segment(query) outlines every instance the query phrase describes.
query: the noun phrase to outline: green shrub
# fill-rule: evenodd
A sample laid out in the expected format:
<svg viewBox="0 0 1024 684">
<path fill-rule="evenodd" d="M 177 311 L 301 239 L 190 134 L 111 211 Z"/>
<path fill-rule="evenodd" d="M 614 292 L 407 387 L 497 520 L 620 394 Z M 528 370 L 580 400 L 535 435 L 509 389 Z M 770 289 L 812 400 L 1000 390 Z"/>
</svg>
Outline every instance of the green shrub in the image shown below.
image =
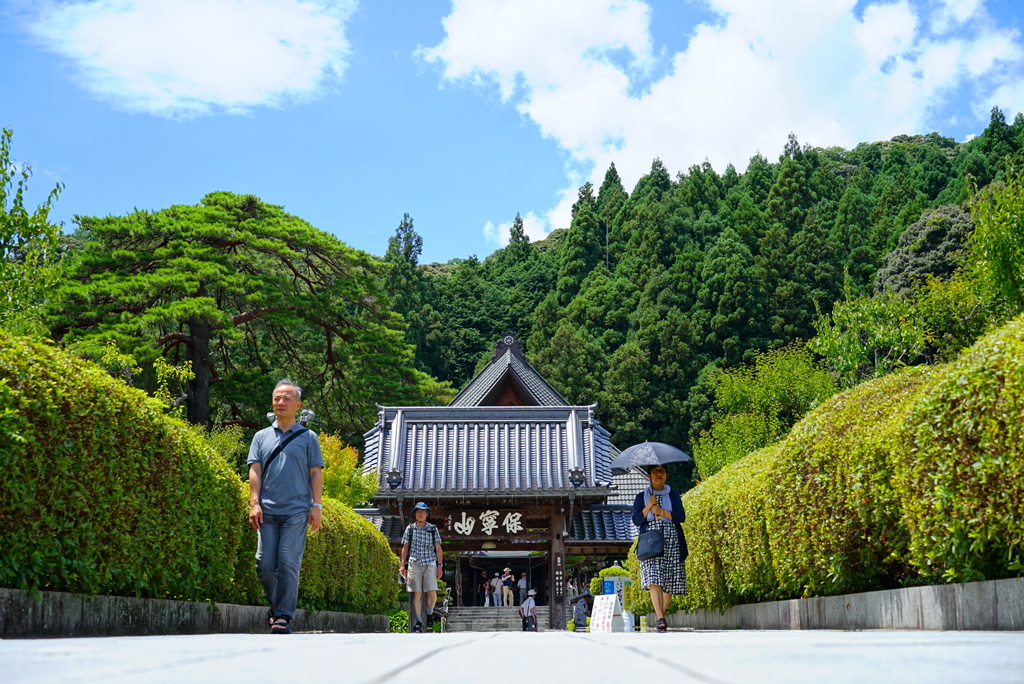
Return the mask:
<svg viewBox="0 0 1024 684">
<path fill-rule="evenodd" d="M 913 574 L 906 562 L 907 536 L 902 522 L 900 502 L 892 488 L 893 460 L 900 457 L 900 432 L 908 412 L 935 371 L 927 369 L 909 369 L 871 381 L 831 398 L 806 416 L 784 439 L 729 466 L 683 497 L 688 519 L 685 526 L 689 548 L 687 607 L 723 608 L 736 603 L 839 593 L 898 585 L 911 579 Z"/>
<path fill-rule="evenodd" d="M 900 435 L 911 409 L 934 374 L 934 367 L 912 368 L 865 383 L 830 400 L 797 426 L 774 452 L 772 475 L 775 484 L 766 492 L 765 519 L 780 596 L 817 596 L 897 586 L 913 575 L 906 562 L 907 534 L 901 520 L 901 503 L 892 487 L 895 464 L 908 458 L 900 447 Z"/>
<path fill-rule="evenodd" d="M 248 491 L 223 456 L 233 451 L 231 435 L 208 437 L 164 413 L 162 404 L 112 378 L 91 363 L 36 342 L 0 334 L 0 450 L 5 455 L 0 474 L 0 587 L 259 604 L 266 602 L 254 570 L 256 535 L 248 526 Z M 336 501 L 325 499 L 323 527 L 309 536 L 300 587 L 301 607 L 381 613 L 394 603 L 398 562 L 384 537 L 368 521 Z"/>
<path fill-rule="evenodd" d="M 686 515 L 684 526 L 689 552 L 687 560 L 687 595 L 683 604 L 713 608 L 722 608 L 741 601 L 745 597 L 774 595 L 778 584 L 773 565 L 765 525 L 764 508 L 768 490 L 773 484 L 773 457 L 778 450 L 777 446 L 756 452 L 727 467 L 684 496 L 683 502 Z"/>
<path fill-rule="evenodd" d="M 202 600 L 215 596 L 232 583 L 235 553 L 244 530 L 237 524 L 244 511 L 238 478 L 201 438 L 184 425 L 165 416 L 159 403 L 113 379 L 95 366 L 43 344 L 0 334 L 0 382 L 4 386 L 5 414 L 1 448 L 5 464 L 0 470 L 0 543 L 5 561 L 0 565 L 0 584 L 10 587 Z"/>
<path fill-rule="evenodd" d="M 900 460 L 895 484 L 904 504 L 904 520 L 909 533 L 910 560 L 922 575 L 930 580 L 961 581 L 1004 577 L 1024 571 L 1024 318 L 1019 318 L 976 343 L 956 361 L 944 367 L 910 414 L 905 433 L 905 448 L 908 458 Z"/>
<path fill-rule="evenodd" d="M 325 498 L 323 524 L 320 530 L 308 536 L 299 591 L 299 602 L 302 607 L 338 610 L 362 613 L 383 612 L 393 604 L 399 588 L 397 580 L 399 561 L 379 532 L 367 519 L 335 501 Z"/>
<path fill-rule="evenodd" d="M 689 547 L 687 608 L 722 608 L 740 602 L 826 595 L 914 584 L 999 578 L 1023 573 L 1024 563 L 1024 317 L 983 338 L 951 364 L 907 369 L 863 384 L 830 399 L 806 416 L 783 440 L 731 464 L 684 496 Z"/>
<path fill-rule="evenodd" d="M 388 632 L 393 633 L 408 633 L 409 629 L 409 615 L 408 611 L 400 608 L 396 608 L 387 612 L 390 619 Z"/>
</svg>

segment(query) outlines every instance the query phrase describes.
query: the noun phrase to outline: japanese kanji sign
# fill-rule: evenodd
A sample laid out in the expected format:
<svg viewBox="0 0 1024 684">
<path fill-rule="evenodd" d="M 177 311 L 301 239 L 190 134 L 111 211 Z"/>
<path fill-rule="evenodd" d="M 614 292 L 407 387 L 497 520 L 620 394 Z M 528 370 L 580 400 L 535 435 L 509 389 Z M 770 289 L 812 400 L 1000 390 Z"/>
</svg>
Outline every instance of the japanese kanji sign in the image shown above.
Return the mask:
<svg viewBox="0 0 1024 684">
<path fill-rule="evenodd" d="M 472 535 L 476 532 L 490 536 L 510 536 L 523 532 L 523 513 L 519 511 L 507 511 L 492 509 L 456 512 L 451 514 L 449 527 L 456 535 L 467 536 Z"/>
</svg>

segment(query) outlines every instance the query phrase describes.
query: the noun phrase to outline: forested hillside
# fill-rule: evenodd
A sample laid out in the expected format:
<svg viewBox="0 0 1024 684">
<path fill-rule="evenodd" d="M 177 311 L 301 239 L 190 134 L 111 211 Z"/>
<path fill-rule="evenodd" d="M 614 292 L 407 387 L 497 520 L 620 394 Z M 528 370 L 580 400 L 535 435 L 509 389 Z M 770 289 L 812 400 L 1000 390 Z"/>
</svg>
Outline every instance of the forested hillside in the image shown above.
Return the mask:
<svg viewBox="0 0 1024 684">
<path fill-rule="evenodd" d="M 961 313 L 914 310 L 911 304 L 929 274 L 947 280 L 961 261 L 973 226 L 968 207 L 979 189 L 1007 178 L 1008 170 L 1024 161 L 1024 116 L 1018 114 L 1011 123 L 995 108 L 983 134 L 963 144 L 935 133 L 862 144 L 853 149 L 803 147 L 792 134 L 777 162 L 756 154 L 742 173 L 731 166 L 719 175 L 707 161 L 674 175 L 658 159 L 630 192 L 611 165 L 600 187 L 581 187 L 570 227 L 538 245 L 530 243 L 517 216 L 508 246 L 481 261 L 473 256 L 443 265 L 418 263 L 422 242 L 407 214 L 388 246 L 386 288 L 409 325 L 407 335 L 420 370 L 459 387 L 471 377 L 502 331 L 511 330 L 524 340 L 531 363 L 573 403 L 599 403 L 598 414 L 620 446 L 647 439 L 687 445 L 711 425 L 715 371 L 754 361 L 757 352 L 813 339 L 821 328 L 839 347 L 847 317 L 890 316 L 897 330 L 918 320 L 920 330 L 904 331 L 898 340 L 876 342 L 871 363 L 854 361 L 844 376 L 837 364 L 831 366 L 844 386 L 902 365 L 930 362 L 962 349 L 995 319 L 991 302 L 981 302 L 977 323 L 955 321 Z M 843 317 L 827 318 L 837 302 L 843 302 Z M 817 349 L 828 359 L 828 340 L 820 340 Z M 893 357 L 877 362 L 879 344 Z M 942 302 L 959 299 L 945 290 Z"/>
<path fill-rule="evenodd" d="M 997 283 L 1000 267 L 1016 278 L 1024 253 L 1003 259 L 1007 234 L 1000 233 L 999 198 L 985 189 L 1019 188 L 1024 146 L 1024 114 L 1009 123 L 996 108 L 984 133 L 964 144 L 934 133 L 859 145 L 853 149 L 803 147 L 792 134 L 777 162 L 756 154 L 742 173 L 730 166 L 721 175 L 707 162 L 674 175 L 660 160 L 628 191 L 612 165 L 599 188 L 580 187 L 570 226 L 531 244 L 517 215 L 508 245 L 482 260 L 473 255 L 444 264 L 419 264 L 423 243 L 406 213 L 382 258 L 373 258 L 257 197 L 214 191 L 197 204 L 107 218 L 77 217 L 77 232 L 63 238 L 60 262 L 52 265 L 63 286 L 46 292 L 43 322 L 56 342 L 100 363 L 135 387 L 165 394 L 194 424 L 262 427 L 273 379 L 288 375 L 308 389 L 304 401 L 317 412 L 317 427 L 357 446 L 375 418 L 375 403 L 398 405 L 443 403 L 483 365 L 502 331 L 514 331 L 536 368 L 574 404 L 598 403 L 598 415 L 621 446 L 647 439 L 693 447 L 703 434 L 730 460 L 779 438 L 801 415 L 836 391 L 903 366 L 946 360 L 1021 309 L 1020 294 Z M 722 377 L 757 366 L 750 379 L 731 383 L 760 395 L 723 399 Z M 780 398 L 777 378 L 795 374 L 807 381 Z M 973 218 L 988 211 L 996 218 L 978 235 Z M 715 434 L 712 426 L 733 410 L 741 414 Z"/>
</svg>

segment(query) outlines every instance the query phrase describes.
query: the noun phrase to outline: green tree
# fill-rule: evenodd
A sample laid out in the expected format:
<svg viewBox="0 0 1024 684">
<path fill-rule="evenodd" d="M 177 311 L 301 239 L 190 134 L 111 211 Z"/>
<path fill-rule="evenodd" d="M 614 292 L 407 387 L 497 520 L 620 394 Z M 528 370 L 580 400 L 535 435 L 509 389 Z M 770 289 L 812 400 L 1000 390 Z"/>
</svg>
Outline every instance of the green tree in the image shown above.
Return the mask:
<svg viewBox="0 0 1024 684">
<path fill-rule="evenodd" d="M 845 300 L 835 303 L 831 314 L 819 316 L 814 325 L 818 335 L 809 342 L 810 349 L 824 357 L 825 363 L 836 374 L 842 387 L 849 388 L 869 378 L 883 376 L 905 366 L 912 365 L 926 360 L 928 331 L 910 301 L 891 292 L 880 293 L 872 297 L 851 298 L 848 286 Z"/>
<path fill-rule="evenodd" d="M 757 353 L 754 363 L 716 373 L 712 380 L 715 399 L 716 415 L 709 430 L 703 432 L 692 447 L 701 477 L 707 478 L 722 467 L 783 437 L 801 417 L 838 391 L 833 374 L 815 360 L 804 344 L 794 344 L 783 348 Z"/>
<path fill-rule="evenodd" d="M 395 310 L 402 315 L 406 322 L 406 339 L 418 353 L 424 349 L 423 340 L 425 321 L 429 314 L 425 309 L 427 296 L 425 279 L 418 265 L 423 245 L 423 239 L 414 229 L 413 220 L 407 212 L 389 240 L 384 259 L 386 268 L 383 279 L 384 290 L 393 303 Z M 428 367 L 426 362 L 417 355 L 417 364 L 425 371 Z"/>
<path fill-rule="evenodd" d="M 493 348 L 494 341 L 502 331 L 501 321 L 496 321 L 491 312 L 500 310 L 501 295 L 484 276 L 482 264 L 475 256 L 456 261 L 454 270 L 431 279 L 432 309 L 424 335 L 425 355 L 430 361 L 429 372 L 435 377 L 458 388 L 471 379 L 478 361 Z"/>
<path fill-rule="evenodd" d="M 871 215 L 873 210 L 870 197 L 860 186 L 870 183 L 871 174 L 865 165 L 857 170 L 853 181 L 848 184 L 838 204 L 835 221 L 829 235 L 829 241 L 838 261 L 837 266 L 847 273 L 851 289 L 856 294 L 865 294 L 870 292 L 873 277 L 877 269 L 877 254 L 870 244 L 872 225 Z"/>
<path fill-rule="evenodd" d="M 572 223 L 565 236 L 559 250 L 560 262 L 556 287 L 558 291 L 560 304 L 565 307 L 576 294 L 587 275 L 602 259 L 603 253 L 599 231 L 599 220 L 594 210 L 593 202 L 587 197 L 581 196 Z"/>
<path fill-rule="evenodd" d="M 960 268 L 947 279 L 929 275 L 914 282 L 911 295 L 915 312 L 927 327 L 930 352 L 938 362 L 950 362 L 955 360 L 964 349 L 989 332 L 1010 320 L 1014 315 L 1004 299 L 993 300 L 988 292 L 981 286 L 968 268 Z"/>
<path fill-rule="evenodd" d="M 359 463 L 359 455 L 356 448 L 345 444 L 338 436 L 330 434 L 319 434 L 319 440 L 325 464 L 323 475 L 323 491 L 325 495 L 350 506 L 367 503 L 377 490 L 379 483 L 375 473 L 362 473 Z"/>
<path fill-rule="evenodd" d="M 977 193 L 971 205 L 971 213 L 974 220 L 974 230 L 970 238 L 970 266 L 981 286 L 987 289 L 993 299 L 1003 298 L 1014 312 L 1024 311 L 1024 171 L 1010 171 L 1005 182 L 994 184 Z"/>
<path fill-rule="evenodd" d="M 614 163 L 611 163 L 605 175 L 596 199 L 596 208 L 599 220 L 599 229 L 603 236 L 605 266 L 612 269 L 610 246 L 610 238 L 613 224 L 618 214 L 629 198 L 623 187 L 621 180 Z"/>
<path fill-rule="evenodd" d="M 156 212 L 139 211 L 123 217 L 78 218 L 83 246 L 70 260 L 62 308 L 52 311 L 51 325 L 55 338 L 89 356 L 98 356 L 110 340 L 145 366 L 161 355 L 175 366 L 187 361 L 193 374 L 185 398 L 187 420 L 206 427 L 214 418 L 212 389 L 232 419 L 261 426 L 274 379 L 286 373 L 306 388 L 306 404 L 314 397 L 319 421 L 356 439 L 372 420 L 374 401 L 429 403 L 439 390 L 428 377 L 411 368 L 411 351 L 404 340 L 401 321 L 380 289 L 377 268 L 368 256 L 256 197 L 220 192 L 208 194 L 198 206 L 176 206 Z"/>
<path fill-rule="evenodd" d="M 802 227 L 807 213 L 818 200 L 811 182 L 811 177 L 814 170 L 814 157 L 801 148 L 795 136 L 791 133 L 780 159 L 780 166 L 766 201 L 766 218 L 770 224 L 775 223 L 781 225 L 791 236 Z"/>
<path fill-rule="evenodd" d="M 898 247 L 885 256 L 882 266 L 876 275 L 875 291 L 892 290 L 904 296 L 911 294 L 914 279 L 923 279 L 930 275 L 947 279 L 963 261 L 967 238 L 973 228 L 970 215 L 958 205 L 947 205 L 934 210 L 926 210 L 919 220 L 907 227 L 899 239 Z"/>
<path fill-rule="evenodd" d="M 63 188 L 63 184 L 57 184 L 44 201 L 30 212 L 25 203 L 32 169 L 26 165 L 18 166 L 11 157 L 12 129 L 4 128 L 0 134 L 0 328 L 15 334 L 45 335 L 43 306 L 60 276 L 56 255 L 61 229 L 49 222 L 48 215 Z"/>
<path fill-rule="evenodd" d="M 701 329 L 702 347 L 709 355 L 723 357 L 728 365 L 741 362 L 748 347 L 763 344 L 764 292 L 757 276 L 753 257 L 734 230 L 727 228 L 707 253 L 701 270 L 698 300 L 691 316 Z"/>
</svg>

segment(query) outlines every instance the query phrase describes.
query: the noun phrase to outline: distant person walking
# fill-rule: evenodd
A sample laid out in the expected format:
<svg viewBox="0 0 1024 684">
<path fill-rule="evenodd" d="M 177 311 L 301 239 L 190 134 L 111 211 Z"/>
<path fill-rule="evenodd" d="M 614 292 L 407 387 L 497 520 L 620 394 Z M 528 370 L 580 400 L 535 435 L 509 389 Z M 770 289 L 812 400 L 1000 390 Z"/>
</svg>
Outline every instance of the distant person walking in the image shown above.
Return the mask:
<svg viewBox="0 0 1024 684">
<path fill-rule="evenodd" d="M 536 599 L 535 601 L 536 590 L 530 589 L 527 598 L 519 608 L 519 612 L 523 625 L 523 631 L 537 631 Z"/>
<path fill-rule="evenodd" d="M 269 604 L 268 621 L 272 633 L 289 634 L 296 607 L 300 570 L 306 542 L 307 529 L 317 531 L 322 524 L 322 471 L 324 464 L 317 435 L 296 422 L 296 415 L 301 407 L 301 388 L 289 380 L 280 380 L 272 392 L 272 404 L 275 420 L 272 425 L 257 432 L 252 441 L 248 455 L 250 503 L 249 523 L 258 533 L 258 545 L 256 555 L 256 570 Z"/>
<path fill-rule="evenodd" d="M 418 502 L 413 509 L 414 521 L 407 526 L 403 535 L 400 572 L 406 579 L 406 588 L 410 595 L 410 615 L 413 621 L 412 632 L 417 633 L 424 632 L 424 622 L 428 631 L 432 627 L 438 587 L 437 581 L 443 574 L 441 538 L 437 527 L 427 521 L 430 509 L 424 502 Z"/>
<path fill-rule="evenodd" d="M 641 560 L 640 566 L 642 587 L 649 590 L 653 607 L 657 617 L 657 632 L 667 632 L 665 613 L 671 595 L 686 594 L 685 560 L 687 556 L 687 548 L 681 525 L 686 517 L 679 494 L 670 488 L 666 482 L 667 472 L 663 464 L 650 467 L 648 474 L 651 485 L 636 495 L 631 514 L 632 521 L 641 534 L 653 529 L 660 529 L 664 537 L 664 550 L 662 556 Z"/>
<path fill-rule="evenodd" d="M 489 605 L 489 593 L 490 581 L 486 571 L 481 573 L 481 579 L 478 585 L 479 605 L 483 607 Z"/>
<path fill-rule="evenodd" d="M 506 567 L 504 573 L 501 577 L 502 585 L 502 592 L 503 604 L 506 606 L 514 606 L 514 593 L 513 588 L 515 584 L 515 578 L 510 568 Z"/>
<path fill-rule="evenodd" d="M 522 605 L 525 601 L 527 597 L 527 590 L 528 586 L 527 577 L 527 573 L 523 572 L 521 576 L 517 583 L 518 588 L 519 592 L 519 604 Z"/>
<path fill-rule="evenodd" d="M 493 605 L 496 607 L 502 606 L 502 593 L 503 585 L 498 572 L 495 572 L 493 577 L 490 582 L 490 586 L 492 594 Z"/>
</svg>

